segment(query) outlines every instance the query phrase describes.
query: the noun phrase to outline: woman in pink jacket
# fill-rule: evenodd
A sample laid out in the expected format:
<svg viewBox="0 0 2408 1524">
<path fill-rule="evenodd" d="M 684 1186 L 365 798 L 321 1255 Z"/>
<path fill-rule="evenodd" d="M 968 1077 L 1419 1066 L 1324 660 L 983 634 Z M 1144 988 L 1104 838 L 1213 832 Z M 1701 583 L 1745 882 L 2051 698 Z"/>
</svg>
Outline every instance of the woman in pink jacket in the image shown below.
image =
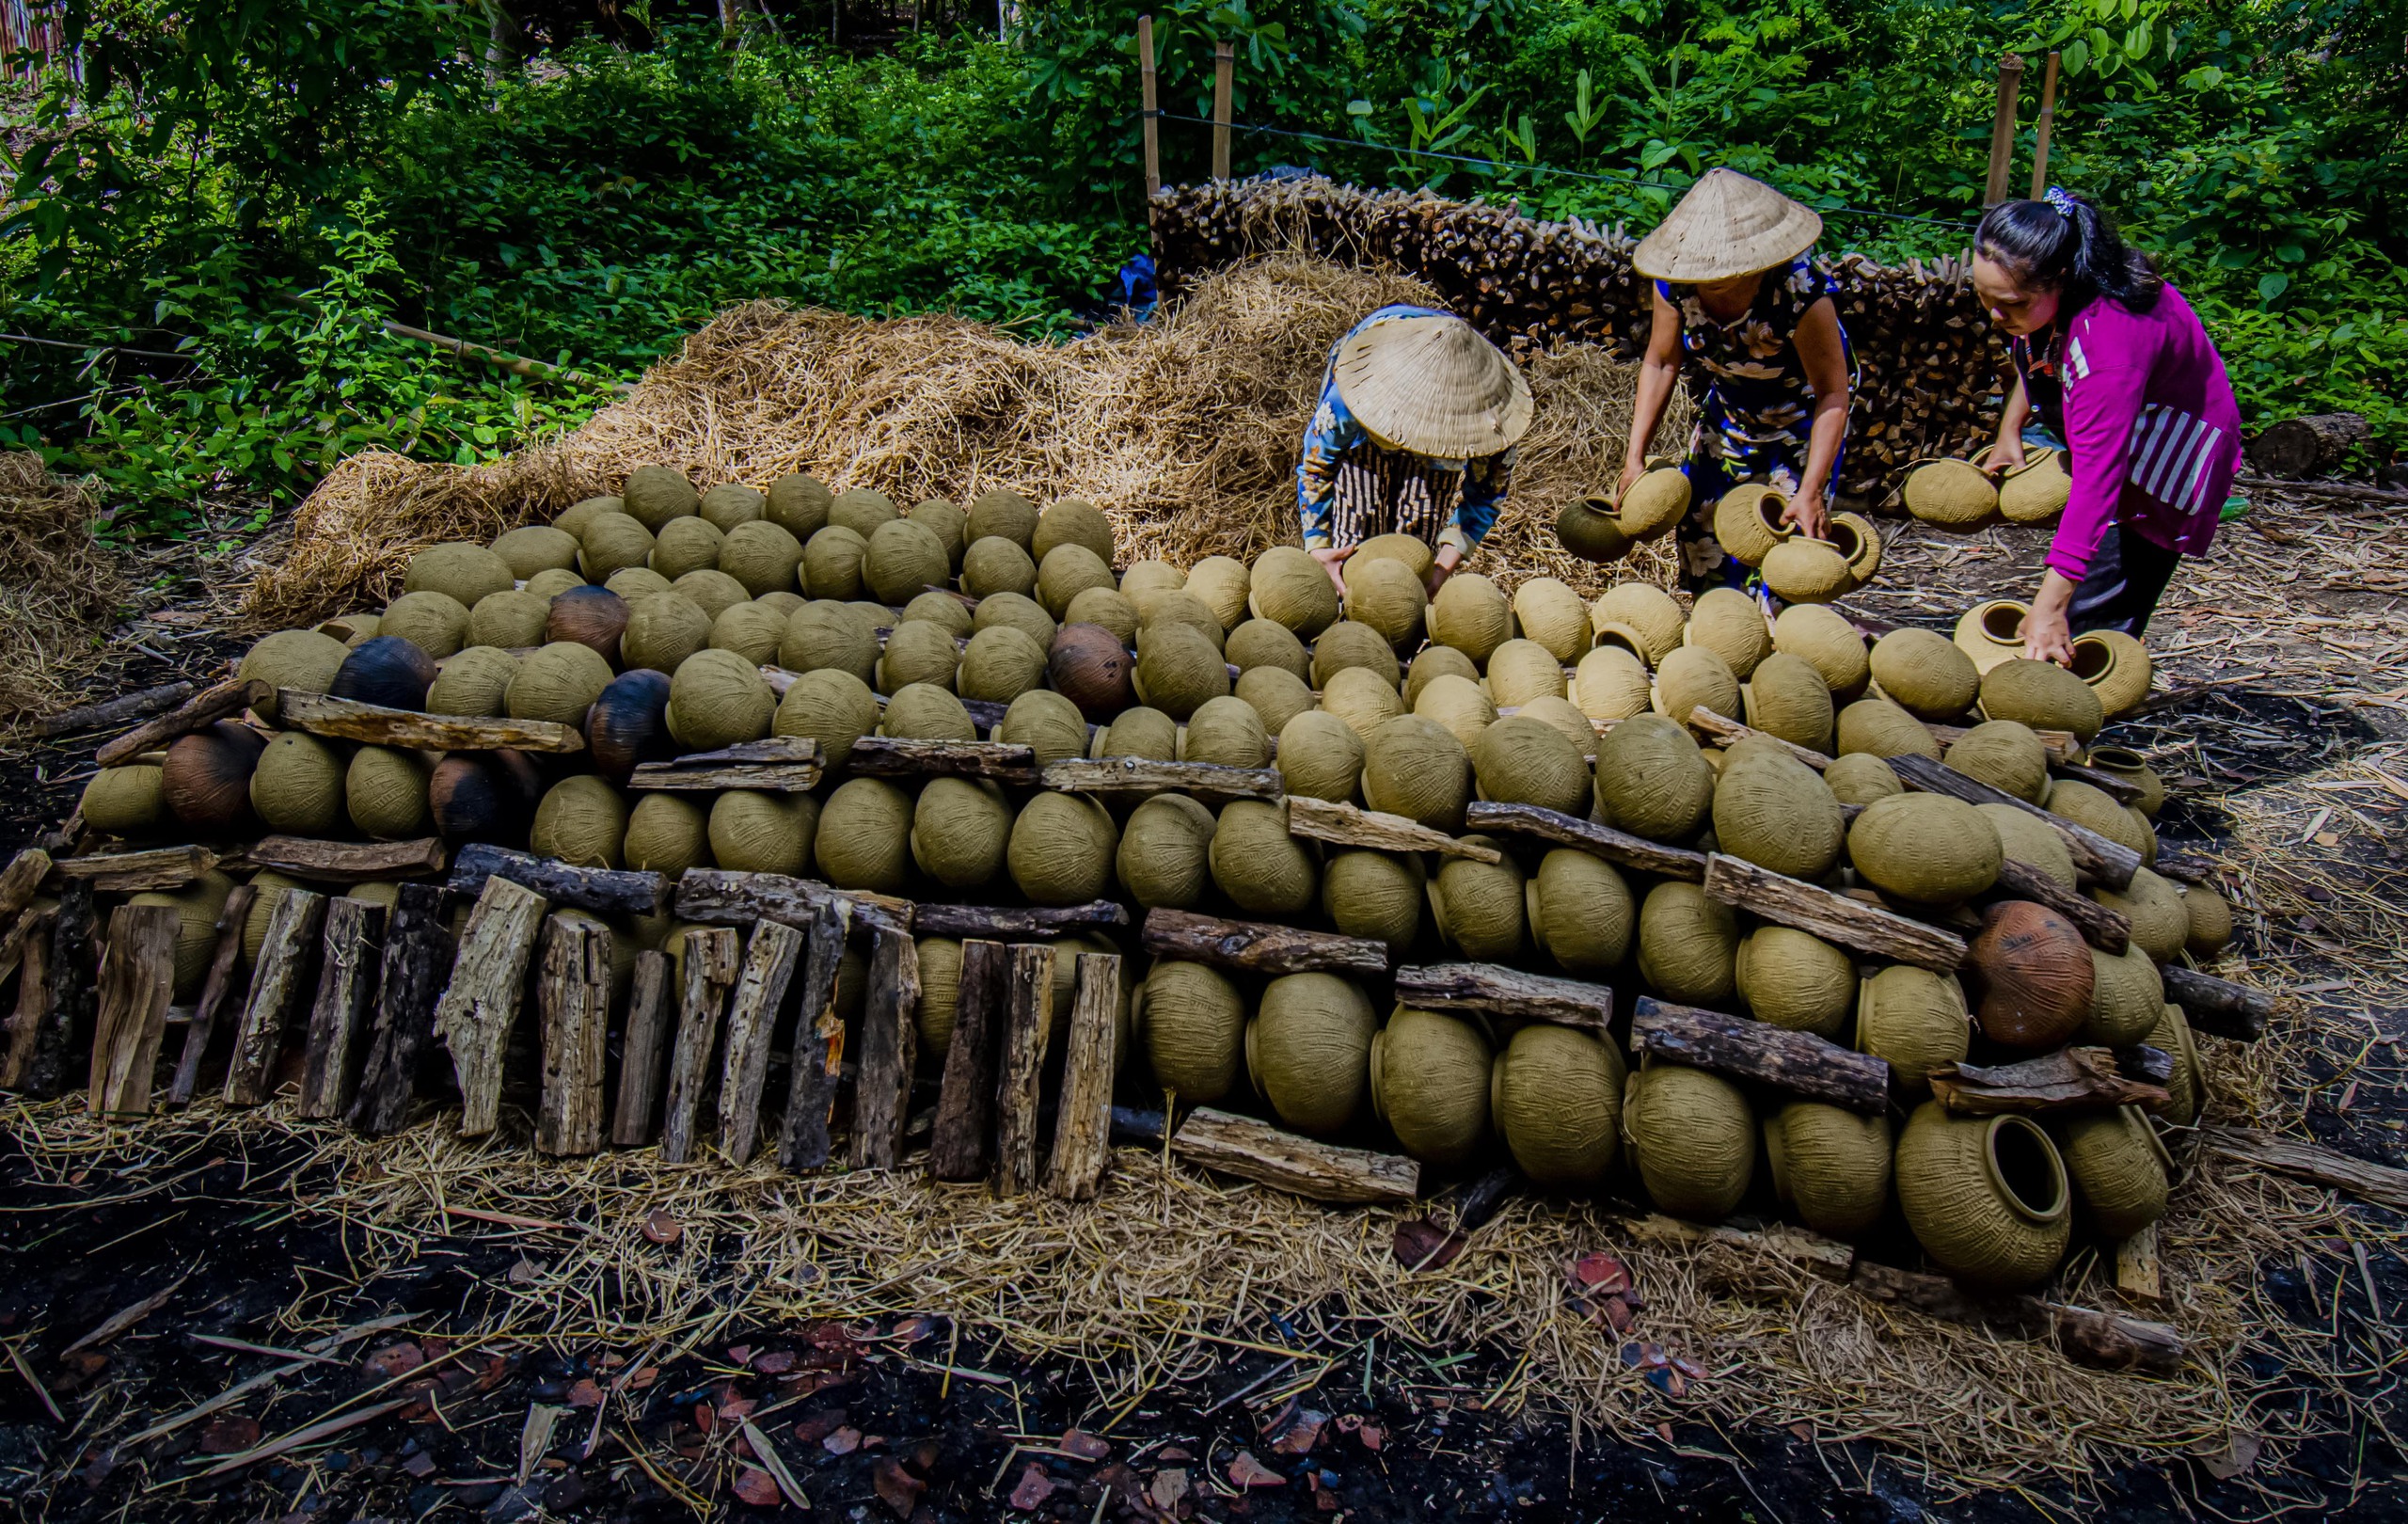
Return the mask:
<svg viewBox="0 0 2408 1524">
<path fill-rule="evenodd" d="M 1975 235 L 1974 284 L 1992 319 L 2009 334 L 2016 376 L 2004 406 L 1991 466 L 2000 470 L 2023 463 L 2022 430 L 2035 416 L 2068 445 L 2071 495 L 2046 559 L 2049 567 L 2023 625 L 2026 656 L 2070 664 L 2072 633 L 2107 627 L 2140 636 L 2181 556 L 2206 554 L 2241 457 L 2240 417 L 2221 357 L 2191 307 L 2087 200 L 2052 186 L 2045 199 L 2004 202 L 1986 214 Z"/>
</svg>

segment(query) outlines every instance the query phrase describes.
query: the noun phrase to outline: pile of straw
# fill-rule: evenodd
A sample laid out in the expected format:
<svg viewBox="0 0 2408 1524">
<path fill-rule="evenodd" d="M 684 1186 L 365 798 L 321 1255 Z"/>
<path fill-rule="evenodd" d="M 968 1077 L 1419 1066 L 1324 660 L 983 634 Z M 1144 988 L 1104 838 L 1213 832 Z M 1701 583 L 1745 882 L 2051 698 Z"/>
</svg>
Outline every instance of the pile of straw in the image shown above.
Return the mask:
<svg viewBox="0 0 2408 1524">
<path fill-rule="evenodd" d="M 10 725 L 56 706 L 68 692 L 69 679 L 97 664 L 100 636 L 128 591 L 117 560 L 91 533 L 97 506 L 80 484 L 51 476 L 35 452 L 0 452 L 0 725 Z"/>
<path fill-rule="evenodd" d="M 875 487 L 902 503 L 1010 487 L 1039 502 L 1077 496 L 1105 508 L 1130 558 L 1159 557 L 1182 565 L 1215 552 L 1245 558 L 1296 534 L 1292 468 L 1332 343 L 1361 316 L 1386 302 L 1434 302 L 1428 287 L 1397 275 L 1285 255 L 1217 273 L 1151 325 L 1108 328 L 1064 346 L 1026 342 L 1000 328 L 946 316 L 873 320 L 759 301 L 726 310 L 627 396 L 567 436 L 479 468 L 422 463 L 378 452 L 349 459 L 329 475 L 297 512 L 290 555 L 251 585 L 245 614 L 257 627 L 299 625 L 397 595 L 409 553 L 439 540 L 478 539 L 552 516 L 583 497 L 613 493 L 634 467 L 658 463 L 681 468 L 701 486 L 809 471 L 835 488 Z M 1521 448 L 1511 505 L 1485 547 L 1478 567 L 1511 586 L 1526 576 L 1554 575 L 1587 592 L 1602 591 L 1601 569 L 1562 556 L 1549 526 L 1565 502 L 1614 484 L 1627 429 L 1636 370 L 1591 347 L 1542 357 L 1530 366 L 1538 420 Z M 1668 578 L 1671 560 L 1657 547 L 1637 571 Z M 1667 438 L 1686 431 L 1686 414 L 1668 421 Z"/>
</svg>

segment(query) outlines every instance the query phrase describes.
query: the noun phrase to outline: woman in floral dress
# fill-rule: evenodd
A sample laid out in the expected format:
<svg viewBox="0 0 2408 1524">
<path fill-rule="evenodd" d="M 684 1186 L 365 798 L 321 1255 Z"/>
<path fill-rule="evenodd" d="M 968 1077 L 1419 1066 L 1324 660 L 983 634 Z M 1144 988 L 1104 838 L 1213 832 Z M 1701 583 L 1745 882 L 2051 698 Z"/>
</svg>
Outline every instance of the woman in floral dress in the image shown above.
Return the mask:
<svg viewBox="0 0 2408 1524">
<path fill-rule="evenodd" d="M 1634 267 L 1654 282 L 1654 323 L 1640 378 L 1621 488 L 1625 489 L 1644 471 L 1646 452 L 1685 363 L 1690 370 L 1699 415 L 1682 467 L 1691 484 L 1691 509 L 1677 530 L 1684 583 L 1692 591 L 1750 584 L 1751 570 L 1723 551 L 1711 532 L 1715 503 L 1733 487 L 1746 482 L 1766 483 L 1788 497 L 1782 518 L 1805 534 L 1822 536 L 1844 449 L 1855 367 L 1828 278 L 1806 258 L 1821 230 L 1821 219 L 1808 208 L 1750 178 L 1718 167 L 1703 177 L 1666 220 L 1634 250 Z"/>
</svg>

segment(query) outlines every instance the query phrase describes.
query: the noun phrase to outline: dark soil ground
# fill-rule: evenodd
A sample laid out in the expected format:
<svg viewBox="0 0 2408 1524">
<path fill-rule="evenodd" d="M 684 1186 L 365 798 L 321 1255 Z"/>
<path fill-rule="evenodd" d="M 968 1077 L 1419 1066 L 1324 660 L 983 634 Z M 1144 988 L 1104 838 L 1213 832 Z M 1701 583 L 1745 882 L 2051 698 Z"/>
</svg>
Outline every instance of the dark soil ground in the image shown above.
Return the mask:
<svg viewBox="0 0 2408 1524">
<path fill-rule="evenodd" d="M 544 1252 L 543 1230 L 452 1219 L 453 1234 L 423 1234 L 397 1272 L 363 1281 L 354 1268 L 366 1231 L 298 1206 L 340 1187 L 304 1138 L 260 1130 L 126 1135 L 123 1149 L 57 1177 L 17 1115 L 0 1150 L 0 1502 L 24 1520 L 665 1520 L 807 1516 L 772 1473 L 783 1468 L 816 1519 L 1475 1519 L 2016 1520 L 2093 1513 L 2133 1521 L 2267 1516 L 2401 1517 L 2400 1453 L 2386 1430 L 2362 1421 L 2288 1454 L 2278 1476 L 2194 1459 L 2126 1468 L 2078 1492 L 2055 1486 L 1955 1497 L 1874 1446 L 1799 1430 L 1667 1429 L 1633 1442 L 1601 1442 L 1545 1414 L 1482 1411 L 1512 1365 L 1511 1351 L 1389 1350 L 1339 1366 L 1296 1403 L 1249 1407 L 1275 1358 L 1238 1349 L 1106 1431 L 1084 1376 L 954 1337 L 940 1307 L 891 1325 L 756 1327 L 689 1349 L 482 1345 L 427 1330 L 477 1330 L 522 1261 Z M 2240 684 L 2204 691 L 2154 722 L 2223 737 L 2224 798 L 2400 735 L 2402 716 Z M 2324 999 L 2366 1003 L 2351 987 L 2351 939 L 2390 933 L 2334 912 L 2318 920 L 2318 885 L 2401 897 L 2400 802 L 2367 805 L 2380 830 L 2319 861 L 2298 915 L 2254 928 L 2248 952 L 2333 973 Z M 2408 1307 L 2408 1264 L 2381 1252 L 2356 1276 L 2305 1255 L 2263 1272 L 2297 1324 L 2331 1332 L 2345 1366 L 2362 1329 Z M 2331 1055 L 2302 1110 L 2320 1137 L 2369 1158 L 2402 1163 L 2398 1050 L 2379 1068 L 2369 1046 Z M 125 632 L 146 645 L 96 683 L 96 697 L 183 676 L 209 682 L 241 643 L 213 629 L 187 582 Z M 17 846 L 65 818 L 97 738 L 87 734 L 0 754 L 0 837 Z M 321 1357 L 294 1362 L 278 1315 L 301 1302 L 335 1326 L 404 1320 L 412 1332 L 367 1331 Z M 1947 578 L 1946 603 L 2029 581 L 2035 546 Z M 2226 811 L 2175 806 L 2163 821 L 2168 843 L 2210 849 L 2229 839 Z M 323 1424 L 312 1442 L 211 1476 L 217 1458 Z M 252 1376 L 298 1368 L 153 1437 L 133 1440 Z M 2351 1383 L 2392 1421 L 2391 1374 L 2374 1368 Z M 2408 1035 L 2401 1010 L 2377 1005 L 2366 1017 L 2384 1040 Z M 89 1338 L 115 1315 L 158 1298 L 136 1322 Z M 2298 1404 L 2326 1410 L 2330 1394 L 2303 1383 Z M 1936 621 L 1903 599 L 1875 612 Z"/>
</svg>

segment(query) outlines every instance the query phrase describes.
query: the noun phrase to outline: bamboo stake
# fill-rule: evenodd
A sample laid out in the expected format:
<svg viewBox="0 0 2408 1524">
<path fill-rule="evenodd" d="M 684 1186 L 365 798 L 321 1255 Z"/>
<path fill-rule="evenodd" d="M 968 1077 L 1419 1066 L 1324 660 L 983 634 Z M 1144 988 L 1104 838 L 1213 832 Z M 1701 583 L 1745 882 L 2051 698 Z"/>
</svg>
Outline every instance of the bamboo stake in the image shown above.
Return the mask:
<svg viewBox="0 0 2408 1524">
<path fill-rule="evenodd" d="M 1138 17 L 1138 45 L 1142 95 L 1142 131 L 1144 164 L 1149 228 L 1153 220 L 1152 199 L 1161 189 L 1156 57 L 1150 14 Z"/>
<path fill-rule="evenodd" d="M 2043 198 L 2047 185 L 2047 172 L 2052 142 L 2056 94 L 2061 55 L 2052 49 L 2048 55 L 2045 64 L 2040 104 L 2036 126 L 2035 159 L 2031 183 L 2030 198 L 2036 200 Z"/>
<path fill-rule="evenodd" d="M 2009 53 L 2000 60 L 1996 108 L 1984 198 L 1984 207 L 1995 206 L 2006 198 L 2014 148 L 2017 102 L 2024 63 L 2020 56 Z"/>
<path fill-rule="evenodd" d="M 1212 137 L 1212 178 L 1217 182 L 1230 179 L 1230 133 L 1234 43 L 1225 40 L 1215 43 L 1215 76 Z"/>
</svg>

